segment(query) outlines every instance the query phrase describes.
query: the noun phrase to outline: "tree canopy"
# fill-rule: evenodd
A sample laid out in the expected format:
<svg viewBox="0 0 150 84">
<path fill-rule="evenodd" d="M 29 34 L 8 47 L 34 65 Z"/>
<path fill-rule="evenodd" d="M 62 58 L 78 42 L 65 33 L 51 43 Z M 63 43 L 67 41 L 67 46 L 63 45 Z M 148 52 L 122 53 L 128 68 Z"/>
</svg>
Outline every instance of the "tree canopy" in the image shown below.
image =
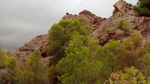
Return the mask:
<svg viewBox="0 0 150 84">
<path fill-rule="evenodd" d="M 139 14 L 139 15 L 143 16 L 147 16 L 150 17 L 150 7 L 149 3 L 150 5 L 150 0 L 138 0 L 136 7 L 135 5 L 134 8 Z"/>
<path fill-rule="evenodd" d="M 78 33 L 74 35 L 73 36 L 71 40 L 70 39 L 69 45 L 66 49 L 66 51 L 65 51 L 67 56 L 58 62 L 57 67 L 58 69 L 62 71 L 62 75 L 57 78 L 62 82 L 62 84 L 90 84 L 94 81 L 91 81 L 96 78 L 97 76 L 98 78 L 98 73 L 100 70 L 101 65 L 98 60 L 97 62 L 94 58 L 93 60 L 94 56 L 94 52 L 90 51 L 90 47 L 85 44 L 87 43 L 83 42 L 88 38 L 83 35 L 79 35 Z"/>
</svg>

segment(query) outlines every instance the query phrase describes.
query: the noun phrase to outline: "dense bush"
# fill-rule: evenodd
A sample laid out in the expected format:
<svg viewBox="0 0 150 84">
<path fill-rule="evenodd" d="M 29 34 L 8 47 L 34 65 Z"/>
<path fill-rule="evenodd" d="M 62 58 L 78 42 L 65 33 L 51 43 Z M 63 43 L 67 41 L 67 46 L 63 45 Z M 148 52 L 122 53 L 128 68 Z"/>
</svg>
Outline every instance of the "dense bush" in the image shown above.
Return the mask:
<svg viewBox="0 0 150 84">
<path fill-rule="evenodd" d="M 145 76 L 138 70 L 133 67 L 129 68 L 125 68 L 123 72 L 122 71 L 120 72 L 116 72 L 111 74 L 109 80 L 104 83 L 105 84 L 149 84 L 150 83 L 149 79 L 148 82 L 145 78 L 147 77 L 143 77 Z"/>
<path fill-rule="evenodd" d="M 119 28 L 127 31 L 131 31 L 132 27 L 131 29 L 130 22 L 128 21 L 122 20 L 121 19 L 117 25 L 117 28 Z"/>
<path fill-rule="evenodd" d="M 106 28 L 105 31 L 105 33 L 110 33 L 112 30 L 113 32 L 113 28 Z"/>
<path fill-rule="evenodd" d="M 150 0 L 139 0 L 136 6 L 134 6 L 134 8 L 139 14 L 139 15 L 143 16 L 147 16 L 150 17 Z"/>
</svg>

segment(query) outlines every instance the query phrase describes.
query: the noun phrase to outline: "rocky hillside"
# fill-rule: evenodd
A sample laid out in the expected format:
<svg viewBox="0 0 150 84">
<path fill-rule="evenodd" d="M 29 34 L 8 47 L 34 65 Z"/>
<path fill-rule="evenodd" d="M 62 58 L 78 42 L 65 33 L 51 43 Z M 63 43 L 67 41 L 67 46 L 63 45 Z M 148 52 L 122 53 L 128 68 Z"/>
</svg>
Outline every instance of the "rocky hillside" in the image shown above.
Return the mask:
<svg viewBox="0 0 150 84">
<path fill-rule="evenodd" d="M 70 19 L 72 20 L 78 18 L 85 18 L 86 22 L 86 25 L 88 25 L 93 28 L 93 36 L 94 38 L 99 40 L 101 45 L 103 45 L 109 41 L 109 40 L 114 39 L 119 40 L 117 41 L 122 41 L 127 37 L 129 36 L 131 32 L 127 32 L 123 30 L 119 29 L 116 29 L 116 27 L 119 21 L 123 19 L 130 22 L 130 24 L 133 30 L 137 30 L 141 32 L 144 37 L 145 38 L 149 37 L 150 34 L 147 32 L 150 32 L 150 22 L 147 17 L 140 17 L 137 12 L 133 9 L 133 5 L 132 5 L 128 3 L 123 0 L 119 0 L 118 2 L 114 4 L 114 8 L 113 15 L 111 17 L 107 18 L 105 18 L 99 17 L 86 10 L 83 11 L 78 14 L 80 15 L 74 15 L 67 13 L 66 14 L 63 18 L 64 19 Z M 114 30 L 108 34 L 107 34 L 103 31 L 107 28 L 114 28 Z"/>
<path fill-rule="evenodd" d="M 114 4 L 114 11 L 112 16 L 108 18 L 105 18 L 99 17 L 89 11 L 85 10 L 79 13 L 79 15 L 74 15 L 67 13 L 66 14 L 62 19 L 69 19 L 73 20 L 77 18 L 84 18 L 85 20 L 85 25 L 89 25 L 93 30 L 93 36 L 94 38 L 99 40 L 101 42 L 98 44 L 102 45 L 105 45 L 109 40 L 114 39 L 120 42 L 121 42 L 132 33 L 132 31 L 136 30 L 140 31 L 144 38 L 145 39 L 149 37 L 150 35 L 150 19 L 149 21 L 148 17 L 143 17 L 139 16 L 135 10 L 133 9 L 133 5 L 132 5 L 128 3 L 123 0 L 119 0 L 118 2 Z M 42 49 L 45 44 L 46 46 L 47 40 L 47 35 L 40 35 L 36 37 L 29 42 L 24 44 L 24 46 L 17 49 L 15 53 L 9 56 L 13 56 L 17 58 L 17 59 L 22 61 L 25 62 L 29 56 L 34 50 L 35 49 L 39 49 L 41 52 L 43 57 L 42 59 L 45 65 L 48 65 L 48 58 L 49 58 L 46 54 Z M 132 26 L 132 30 L 131 32 L 125 31 L 121 29 L 116 28 L 116 27 L 118 23 L 121 19 L 123 19 L 130 22 L 131 28 Z M 109 32 L 111 33 L 106 33 L 104 32 L 106 28 L 113 28 L 113 31 Z"/>
<path fill-rule="evenodd" d="M 44 51 L 42 50 L 44 45 L 46 45 L 47 41 L 47 39 L 48 35 L 38 35 L 38 36 L 34 38 L 29 42 L 25 43 L 24 46 L 21 47 L 17 49 L 15 53 L 14 53 L 9 56 L 16 57 L 19 62 L 23 62 L 27 61 L 27 60 L 30 55 L 35 49 L 39 49 L 41 51 L 41 55 L 43 56 L 42 60 L 45 65 L 48 65 L 49 61 L 48 63 L 48 58 L 51 58 L 49 57 L 48 57 Z"/>
</svg>

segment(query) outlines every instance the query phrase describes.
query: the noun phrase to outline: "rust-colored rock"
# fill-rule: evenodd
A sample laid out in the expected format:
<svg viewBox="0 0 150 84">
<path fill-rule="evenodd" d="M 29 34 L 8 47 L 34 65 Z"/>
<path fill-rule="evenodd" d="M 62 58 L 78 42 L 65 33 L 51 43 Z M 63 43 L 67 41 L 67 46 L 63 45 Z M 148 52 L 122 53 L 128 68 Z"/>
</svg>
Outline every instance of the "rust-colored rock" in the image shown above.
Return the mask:
<svg viewBox="0 0 150 84">
<path fill-rule="evenodd" d="M 101 25 L 101 22 L 107 19 L 105 18 L 103 18 L 99 17 L 87 10 L 84 10 L 80 12 L 79 15 L 74 15 L 67 13 L 66 14 L 62 19 L 68 19 L 73 20 L 79 18 L 84 18 L 85 20 L 85 25 L 89 25 L 88 26 L 92 27 L 93 30 L 97 29 L 98 26 Z"/>
<path fill-rule="evenodd" d="M 38 36 L 34 38 L 29 42 L 25 43 L 24 46 L 21 47 L 17 49 L 15 53 L 14 53 L 9 56 L 16 57 L 19 62 L 26 62 L 31 53 L 36 49 L 41 50 L 42 49 L 45 44 L 46 46 L 47 39 L 47 35 L 38 35 Z M 45 52 L 41 51 L 42 55 L 43 55 L 43 53 Z M 42 56 L 44 57 L 48 56 L 46 55 Z M 43 63 L 47 64 L 49 63 L 45 62 Z M 45 61 L 47 59 L 45 58 L 44 58 Z M 43 58 L 41 59 L 43 60 Z"/>
<path fill-rule="evenodd" d="M 94 38 L 99 40 L 101 44 L 105 44 L 105 42 L 106 44 L 105 39 L 101 39 L 104 38 L 105 35 L 104 30 L 107 28 L 114 28 L 114 31 L 112 32 L 119 32 L 113 35 L 115 36 L 113 36 L 111 36 L 105 37 L 110 39 L 108 40 L 115 39 L 119 41 L 123 41 L 123 39 L 124 39 L 130 35 L 130 33 L 133 33 L 131 32 L 125 33 L 119 30 L 116 30 L 116 27 L 119 21 L 123 19 L 130 22 L 130 24 L 133 30 L 144 31 L 146 27 L 148 29 L 150 26 L 148 25 L 148 21 L 146 24 L 145 21 L 147 18 L 148 17 L 142 17 L 138 16 L 138 13 L 134 10 L 132 5 L 130 4 L 129 4 L 123 0 L 119 0 L 115 5 L 114 3 L 114 12 L 112 16 L 101 22 L 101 26 L 100 24 L 94 32 L 93 31 L 93 36 Z M 116 36 L 117 35 L 119 34 L 119 36 Z M 148 26 L 143 26 L 146 25 Z M 148 36 L 150 35 L 149 33 Z"/>
</svg>

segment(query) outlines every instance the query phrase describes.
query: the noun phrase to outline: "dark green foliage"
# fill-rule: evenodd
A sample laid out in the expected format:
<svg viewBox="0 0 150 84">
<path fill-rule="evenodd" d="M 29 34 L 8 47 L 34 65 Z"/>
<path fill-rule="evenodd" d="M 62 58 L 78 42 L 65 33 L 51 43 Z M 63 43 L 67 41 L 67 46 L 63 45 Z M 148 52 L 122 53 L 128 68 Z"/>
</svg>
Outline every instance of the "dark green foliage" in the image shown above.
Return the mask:
<svg viewBox="0 0 150 84">
<path fill-rule="evenodd" d="M 19 84 L 18 81 L 20 81 L 20 77 L 18 77 L 18 72 L 19 68 L 18 67 L 16 58 L 12 57 L 10 57 L 9 60 L 8 69 L 7 70 L 10 76 L 10 80 L 9 80 L 11 84 Z"/>
<path fill-rule="evenodd" d="M 121 65 L 120 64 L 120 60 L 122 56 L 122 47 L 120 43 L 114 40 L 112 40 L 108 42 L 103 48 L 99 48 L 99 52 L 98 50 L 97 55 L 99 56 L 99 60 L 102 62 L 102 70 L 101 71 L 103 72 L 100 73 L 100 77 L 103 82 L 105 81 L 103 80 L 106 80 L 111 73 L 116 71 L 119 70 L 119 69 Z"/>
<path fill-rule="evenodd" d="M 12 52 L 13 51 L 9 50 L 5 53 L 10 54 L 12 54 Z"/>
<path fill-rule="evenodd" d="M 60 40 L 54 40 L 56 41 L 52 41 L 47 45 L 50 45 L 46 48 L 47 50 L 45 51 L 47 51 L 49 55 L 54 55 L 58 53 L 60 49 L 61 52 L 62 47 L 61 49 L 61 44 Z M 55 52 L 56 51 L 58 52 Z"/>
<path fill-rule="evenodd" d="M 117 28 L 124 29 L 122 30 L 129 31 L 130 32 L 132 28 L 131 29 L 130 22 L 129 21 L 121 20 L 120 21 L 117 25 Z"/>
<path fill-rule="evenodd" d="M 51 28 L 51 29 L 49 33 L 49 40 L 52 41 L 58 40 L 62 41 L 64 38 L 64 28 L 57 24 L 54 24 Z"/>
<path fill-rule="evenodd" d="M 8 68 L 12 69 L 13 71 L 16 67 L 17 69 L 17 62 L 16 58 L 12 57 L 10 57 L 9 60 Z"/>
<path fill-rule="evenodd" d="M 98 59 L 94 59 L 94 54 L 95 56 L 94 52 L 90 51 L 90 48 L 94 47 L 94 46 L 87 45 L 85 42 L 85 40 L 88 38 L 83 35 L 75 34 L 77 35 L 73 35 L 72 39 L 69 43 L 69 45 L 66 49 L 66 52 L 67 56 L 58 62 L 57 66 L 58 70 L 62 71 L 61 77 L 60 75 L 58 78 L 61 82 L 63 84 L 90 84 L 95 82 L 98 80 L 93 81 L 97 76 L 98 78 L 98 74 L 100 70 L 101 64 L 97 61 L 96 60 Z M 98 47 L 96 46 L 95 46 L 96 49 Z"/>
<path fill-rule="evenodd" d="M 105 33 L 110 33 L 112 30 L 113 32 L 113 28 L 106 28 L 105 31 Z"/>
<path fill-rule="evenodd" d="M 150 38 L 148 39 L 147 39 L 145 44 L 146 44 L 142 49 L 141 48 L 139 53 L 141 58 L 140 59 L 141 61 L 140 62 L 142 66 L 141 68 L 140 68 L 142 72 L 143 72 L 146 77 L 150 77 L 150 60 L 149 62 L 150 58 Z"/>
<path fill-rule="evenodd" d="M 9 62 L 8 57 L 4 50 L 0 49 L 0 69 L 6 68 Z"/>
<path fill-rule="evenodd" d="M 138 66 L 139 68 L 140 63 L 139 65 L 139 60 L 140 56 L 139 52 L 142 47 L 143 37 L 140 33 L 141 32 L 135 31 L 129 35 L 131 36 L 127 38 L 123 41 L 122 45 L 123 49 L 122 67 L 124 67 L 122 68 L 129 67 L 133 66 L 137 68 Z M 141 53 L 142 55 L 143 50 Z"/>
<path fill-rule="evenodd" d="M 44 75 L 46 69 L 43 65 L 42 61 L 41 60 L 41 56 L 40 52 L 36 49 L 31 55 L 30 57 L 26 63 L 26 69 L 24 73 L 27 73 L 25 74 L 27 78 L 26 80 L 28 84 L 42 84 L 47 81 L 47 79 Z"/>
<path fill-rule="evenodd" d="M 0 71 L 0 84 L 19 84 L 22 82 L 19 82 L 21 77 L 19 76 L 18 72 L 19 68 L 18 67 L 16 58 L 12 57 L 9 57 L 6 55 L 10 53 L 6 53 L 1 49 L 0 48 L 0 53 L 1 57 L 0 62 L 1 66 Z"/>
<path fill-rule="evenodd" d="M 148 52 L 147 55 L 146 53 L 142 59 L 142 64 L 145 66 L 150 66 L 150 54 Z"/>
<path fill-rule="evenodd" d="M 58 71 L 56 66 L 53 66 L 49 68 L 48 71 L 47 75 L 48 75 L 50 83 L 55 84 L 57 82 L 58 82 L 57 76 L 61 75 L 60 74 L 60 72 Z"/>
<path fill-rule="evenodd" d="M 65 48 L 68 46 L 68 42 L 72 39 L 71 38 L 75 33 L 76 35 L 76 32 L 80 34 L 81 35 L 87 36 L 87 35 L 91 34 L 91 28 L 87 27 L 89 26 L 84 26 L 84 19 L 81 18 L 77 19 L 73 20 L 75 21 L 67 20 L 61 20 L 58 24 L 54 24 L 51 28 L 49 32 L 48 39 L 48 44 L 45 48 L 45 52 L 46 51 L 48 55 L 53 56 L 53 55 L 56 56 L 51 59 L 50 58 L 50 62 L 54 64 L 54 65 L 57 64 L 58 61 L 66 56 L 64 50 L 65 52 Z"/>
<path fill-rule="evenodd" d="M 149 3 L 150 5 L 150 0 L 138 0 L 136 7 L 135 5 L 134 8 L 139 14 L 139 15 L 143 16 L 147 16 L 150 17 L 150 7 Z"/>
<path fill-rule="evenodd" d="M 143 36 L 139 33 L 141 32 L 135 31 L 132 33 L 131 33 L 130 37 L 129 37 L 125 40 L 124 40 L 123 44 L 123 48 L 129 50 L 140 48 L 142 45 Z"/>
<path fill-rule="evenodd" d="M 122 56 L 122 48 L 120 43 L 116 41 L 111 40 L 111 41 L 108 42 L 103 48 L 104 61 L 108 63 L 107 64 L 110 69 L 108 69 L 112 72 L 113 72 L 117 69 L 119 65 L 118 65 L 120 61 L 119 60 Z"/>
</svg>

